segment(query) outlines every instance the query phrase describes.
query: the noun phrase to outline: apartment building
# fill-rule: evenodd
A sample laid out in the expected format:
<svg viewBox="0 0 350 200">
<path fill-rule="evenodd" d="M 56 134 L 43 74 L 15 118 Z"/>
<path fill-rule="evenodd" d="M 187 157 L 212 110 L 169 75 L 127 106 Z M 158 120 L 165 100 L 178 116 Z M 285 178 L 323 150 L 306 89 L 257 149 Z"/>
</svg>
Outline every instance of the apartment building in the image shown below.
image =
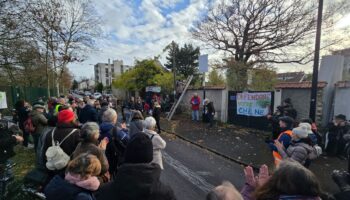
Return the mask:
<svg viewBox="0 0 350 200">
<path fill-rule="evenodd" d="M 98 63 L 94 66 L 94 70 L 95 78 L 96 83 L 101 83 L 105 86 L 110 86 L 113 81 L 114 79 L 115 81 L 116 76 L 120 75 L 127 71 L 131 69 L 132 67 L 128 65 L 124 65 L 122 60 L 113 60 L 111 63 L 109 59 L 108 62 L 109 63 Z"/>
</svg>

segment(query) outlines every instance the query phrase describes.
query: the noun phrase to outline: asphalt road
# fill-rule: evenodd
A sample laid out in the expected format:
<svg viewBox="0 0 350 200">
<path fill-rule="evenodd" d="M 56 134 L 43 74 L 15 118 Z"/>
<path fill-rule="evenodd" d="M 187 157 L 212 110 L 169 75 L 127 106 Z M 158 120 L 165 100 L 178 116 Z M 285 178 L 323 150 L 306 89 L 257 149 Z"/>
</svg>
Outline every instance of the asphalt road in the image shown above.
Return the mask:
<svg viewBox="0 0 350 200">
<path fill-rule="evenodd" d="M 164 153 L 163 154 L 164 170 L 160 179 L 165 183 L 171 186 L 175 193 L 177 199 L 182 200 L 205 199 L 207 193 L 216 186 L 221 184 L 225 179 L 232 183 L 239 189 L 244 185 L 243 167 L 193 145 L 180 139 L 177 139 L 170 135 L 162 134 L 162 137 L 168 142 Z"/>
</svg>

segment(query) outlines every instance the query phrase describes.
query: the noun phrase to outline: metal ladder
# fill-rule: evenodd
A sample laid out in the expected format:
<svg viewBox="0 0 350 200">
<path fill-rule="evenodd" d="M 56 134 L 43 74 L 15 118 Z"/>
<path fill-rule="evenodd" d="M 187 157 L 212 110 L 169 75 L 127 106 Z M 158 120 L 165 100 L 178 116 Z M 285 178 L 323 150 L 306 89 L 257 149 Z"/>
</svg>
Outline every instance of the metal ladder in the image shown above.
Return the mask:
<svg viewBox="0 0 350 200">
<path fill-rule="evenodd" d="M 170 121 L 172 118 L 178 106 L 182 100 L 182 99 L 186 92 L 193 78 L 193 75 L 192 75 L 187 78 L 185 87 L 180 97 L 173 105 L 171 108 L 171 109 L 167 116 L 168 121 Z"/>
</svg>

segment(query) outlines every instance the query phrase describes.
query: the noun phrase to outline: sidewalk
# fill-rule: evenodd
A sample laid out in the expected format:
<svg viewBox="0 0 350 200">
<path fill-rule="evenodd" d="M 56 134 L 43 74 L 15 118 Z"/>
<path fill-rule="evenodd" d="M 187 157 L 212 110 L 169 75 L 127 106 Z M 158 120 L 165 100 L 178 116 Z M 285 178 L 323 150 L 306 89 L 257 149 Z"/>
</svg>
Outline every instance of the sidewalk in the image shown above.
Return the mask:
<svg viewBox="0 0 350 200">
<path fill-rule="evenodd" d="M 263 164 L 267 164 L 273 170 L 273 161 L 271 152 L 265 142 L 265 137 L 269 135 L 268 132 L 225 124 L 219 126 L 211 129 L 206 128 L 208 125 L 201 122 L 192 122 L 189 116 L 179 115 L 174 117 L 170 122 L 165 119 L 161 119 L 161 125 L 163 129 L 177 134 L 191 141 L 214 150 L 222 154 L 241 161 L 245 163 L 253 164 L 255 166 L 259 166 Z M 347 161 L 341 160 L 337 158 L 325 157 L 321 157 L 311 163 L 310 170 L 314 172 L 319 179 L 324 190 L 331 193 L 338 192 L 338 188 L 332 180 L 330 174 L 335 169 L 340 169 L 345 170 L 347 167 Z"/>
</svg>

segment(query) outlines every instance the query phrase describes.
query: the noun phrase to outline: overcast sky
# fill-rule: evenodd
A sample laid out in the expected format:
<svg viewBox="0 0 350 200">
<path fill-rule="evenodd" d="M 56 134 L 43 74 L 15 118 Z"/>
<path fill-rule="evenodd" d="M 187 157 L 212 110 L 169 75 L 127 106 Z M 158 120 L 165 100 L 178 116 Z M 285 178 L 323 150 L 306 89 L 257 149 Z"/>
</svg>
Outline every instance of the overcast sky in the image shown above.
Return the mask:
<svg viewBox="0 0 350 200">
<path fill-rule="evenodd" d="M 98 50 L 88 55 L 88 59 L 81 63 L 71 64 L 69 67 L 77 80 L 82 76 L 89 77 L 93 77 L 93 65 L 99 62 L 107 62 L 108 58 L 123 60 L 125 65 L 133 65 L 135 59 L 151 58 L 157 55 L 161 55 L 161 60 L 164 61 L 165 54 L 162 49 L 173 40 L 181 44 L 188 42 L 200 46 L 198 42 L 192 39 L 189 31 L 195 21 L 205 13 L 213 0 L 99 0 L 93 1 L 95 9 L 101 17 L 103 22 L 102 27 L 105 36 L 97 41 L 97 46 Z M 348 14 L 342 20 L 338 22 L 337 27 L 342 28 L 350 26 L 350 14 Z M 300 70 L 300 67 L 285 67 L 281 66 L 278 71 L 295 70 Z M 200 53 L 207 53 L 211 54 L 216 51 L 202 48 Z"/>
</svg>

